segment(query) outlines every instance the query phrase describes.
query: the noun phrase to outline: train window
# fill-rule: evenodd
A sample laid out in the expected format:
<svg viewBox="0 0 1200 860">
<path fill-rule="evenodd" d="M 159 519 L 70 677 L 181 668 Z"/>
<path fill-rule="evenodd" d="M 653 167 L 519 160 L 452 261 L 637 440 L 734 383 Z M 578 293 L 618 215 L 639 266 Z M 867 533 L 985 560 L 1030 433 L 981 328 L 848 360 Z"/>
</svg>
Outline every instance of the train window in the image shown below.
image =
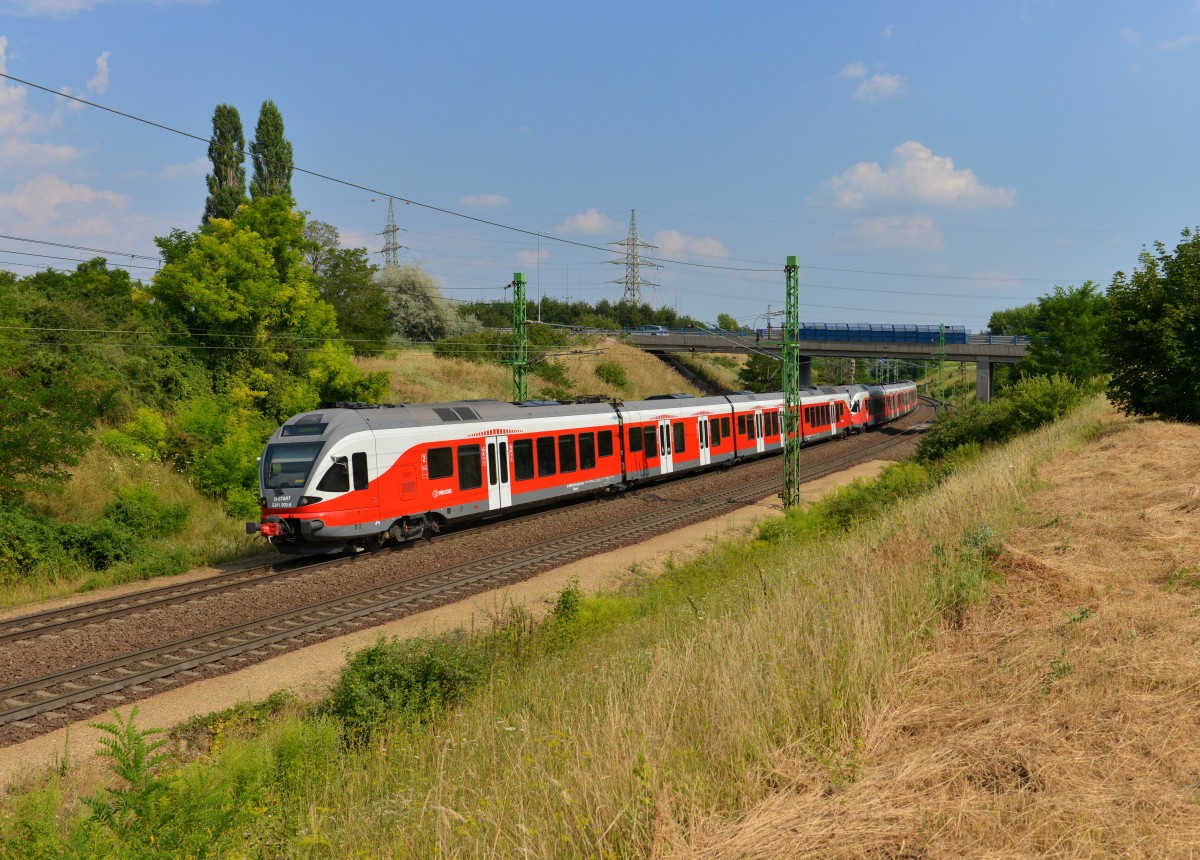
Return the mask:
<svg viewBox="0 0 1200 860">
<path fill-rule="evenodd" d="M 594 468 L 596 464 L 595 437 L 593 433 L 581 433 L 579 436 L 579 466 L 581 470 L 586 470 Z"/>
<path fill-rule="evenodd" d="M 673 424 L 674 440 L 674 449 L 676 453 L 681 453 L 685 452 L 685 428 L 683 422 L 677 422 Z"/>
<path fill-rule="evenodd" d="M 496 449 L 495 443 L 489 443 L 487 447 L 488 453 L 488 463 L 489 485 L 493 486 L 497 484 L 498 476 Z"/>
<path fill-rule="evenodd" d="M 603 458 L 613 455 L 613 435 L 611 430 L 599 431 L 598 438 L 598 455 Z"/>
<path fill-rule="evenodd" d="M 769 435 L 779 435 L 779 413 L 776 411 L 772 411 L 769 415 L 769 420 L 770 426 Z"/>
<path fill-rule="evenodd" d="M 355 490 L 363 490 L 368 488 L 369 484 L 369 479 L 366 454 L 362 452 L 357 452 L 352 455 L 353 485 Z"/>
<path fill-rule="evenodd" d="M 629 450 L 632 454 L 643 450 L 643 437 L 642 428 L 634 426 L 629 428 L 628 436 L 629 436 Z"/>
<path fill-rule="evenodd" d="M 702 418 L 698 423 L 699 437 L 699 444 L 701 449 L 705 448 L 708 442 L 708 422 Z"/>
<path fill-rule="evenodd" d="M 532 479 L 535 473 L 534 468 L 533 443 L 532 439 L 520 439 L 513 442 L 513 454 L 515 479 L 519 481 Z"/>
<path fill-rule="evenodd" d="M 756 439 L 756 416 L 750 414 L 746 423 L 747 433 L 748 438 L 752 440 Z"/>
<path fill-rule="evenodd" d="M 658 457 L 657 438 L 655 427 L 651 426 L 642 427 L 645 452 L 646 459 L 652 459 Z"/>
<path fill-rule="evenodd" d="M 429 450 L 427 457 L 429 479 L 450 478 L 453 474 L 453 456 L 451 447 L 443 447 Z"/>
<path fill-rule="evenodd" d="M 573 472 L 577 469 L 576 437 L 573 435 L 563 435 L 558 437 L 559 461 L 560 472 L 564 473 Z"/>
<path fill-rule="evenodd" d="M 660 424 L 659 429 L 660 446 L 663 453 L 666 454 L 671 454 L 671 440 L 668 426 Z"/>
<path fill-rule="evenodd" d="M 554 437 L 543 437 L 536 440 L 538 475 L 542 477 L 556 475 L 555 441 Z"/>
<path fill-rule="evenodd" d="M 499 446 L 500 468 L 500 479 L 502 484 L 508 484 L 509 482 L 508 444 L 502 441 Z"/>
<path fill-rule="evenodd" d="M 721 435 L 727 437 L 732 435 L 731 430 L 731 419 L 727 416 L 721 418 Z"/>
<path fill-rule="evenodd" d="M 469 445 L 457 447 L 457 456 L 459 475 L 459 485 L 461 490 L 477 489 L 483 485 L 481 449 L 479 445 Z"/>
<path fill-rule="evenodd" d="M 350 488 L 349 472 L 345 458 L 341 457 L 331 465 L 316 487 L 317 491 L 330 492 L 348 492 Z"/>
<path fill-rule="evenodd" d="M 720 445 L 721 439 L 721 423 L 719 418 L 714 418 L 709 423 L 709 437 L 710 446 L 715 445 Z"/>
<path fill-rule="evenodd" d="M 746 416 L 743 414 L 737 416 L 738 435 L 746 435 Z"/>
</svg>

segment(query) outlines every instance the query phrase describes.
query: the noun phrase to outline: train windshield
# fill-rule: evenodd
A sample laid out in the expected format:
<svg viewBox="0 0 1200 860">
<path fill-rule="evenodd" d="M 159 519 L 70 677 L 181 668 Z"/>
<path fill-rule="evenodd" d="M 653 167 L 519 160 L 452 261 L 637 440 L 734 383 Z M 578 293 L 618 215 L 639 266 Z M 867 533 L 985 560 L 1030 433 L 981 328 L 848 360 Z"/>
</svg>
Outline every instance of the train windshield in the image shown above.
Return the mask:
<svg viewBox="0 0 1200 860">
<path fill-rule="evenodd" d="M 324 446 L 323 441 L 312 443 L 284 443 L 268 445 L 263 460 L 263 479 L 265 487 L 276 490 L 300 488 L 304 486 L 315 462 Z"/>
</svg>

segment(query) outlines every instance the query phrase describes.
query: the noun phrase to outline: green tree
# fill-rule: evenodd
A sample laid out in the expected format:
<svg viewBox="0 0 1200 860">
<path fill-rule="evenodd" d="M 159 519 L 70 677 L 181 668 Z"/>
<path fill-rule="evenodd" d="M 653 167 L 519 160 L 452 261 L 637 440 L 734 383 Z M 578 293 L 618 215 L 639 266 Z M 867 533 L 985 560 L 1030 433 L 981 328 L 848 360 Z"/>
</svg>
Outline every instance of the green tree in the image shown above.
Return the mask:
<svg viewBox="0 0 1200 860">
<path fill-rule="evenodd" d="M 310 268 L 303 264 L 304 216 L 291 211 L 286 198 L 271 197 L 258 199 L 240 209 L 233 220 L 213 219 L 196 234 L 181 257 L 167 264 L 155 276 L 148 292 L 158 307 L 186 333 L 190 343 L 199 348 L 209 366 L 237 376 L 253 390 L 263 390 L 275 369 L 287 365 L 295 353 L 337 335 L 335 310 L 320 299 Z"/>
<path fill-rule="evenodd" d="M 1027 336 L 1031 333 L 1038 311 L 1038 303 L 1030 303 L 1019 307 L 992 312 L 986 333 L 1008 336 L 1018 335 Z"/>
<path fill-rule="evenodd" d="M 739 378 L 741 382 L 748 390 L 756 392 L 768 392 L 780 390 L 782 386 L 781 375 L 782 363 L 767 355 L 759 353 L 752 353 L 745 364 L 739 371 Z"/>
<path fill-rule="evenodd" d="M 340 237 L 337 228 L 327 223 L 316 220 L 308 220 L 305 225 L 304 237 L 308 245 L 305 255 L 308 262 L 314 273 L 319 276 L 322 272 L 325 255 L 339 247 Z"/>
<path fill-rule="evenodd" d="M 1088 281 L 1078 287 L 1055 287 L 1053 292 L 1038 299 L 1033 321 L 1027 333 L 1031 337 L 1026 358 L 1018 364 L 1018 371 L 1023 375 L 1051 376 L 1059 373 L 1076 384 L 1086 384 L 1103 371 L 1101 349 L 1106 308 L 1105 296 L 1094 282 Z"/>
<path fill-rule="evenodd" d="M 415 262 L 395 267 L 385 267 L 378 276 L 378 281 L 388 296 L 391 304 L 394 330 L 400 335 L 413 341 L 424 342 L 433 341 L 455 333 L 457 314 L 442 295 L 437 280 Z"/>
<path fill-rule="evenodd" d="M 213 133 L 207 153 L 213 169 L 207 177 L 208 194 L 203 217 L 204 224 L 215 218 L 232 218 L 246 199 L 246 181 L 244 163 L 245 140 L 240 116 L 236 108 L 227 104 L 221 104 L 216 107 L 213 117 Z"/>
<path fill-rule="evenodd" d="M 742 328 L 741 324 L 732 315 L 725 313 L 719 313 L 716 322 L 718 328 L 724 331 L 736 331 Z"/>
<path fill-rule="evenodd" d="M 1108 368 L 1112 375 L 1107 392 L 1112 401 L 1129 414 L 1152 415 L 1192 422 L 1200 421 L 1200 231 L 1185 230 L 1172 255 L 1161 242 L 1154 245 L 1154 253 L 1144 249 L 1139 258 L 1140 266 L 1131 276 L 1117 271 L 1108 290 L 1109 309 L 1104 331 Z"/>
<path fill-rule="evenodd" d="M 339 331 L 357 355 L 377 355 L 383 351 L 392 332 L 392 313 L 387 293 L 376 279 L 377 268 L 368 261 L 368 252 L 362 248 L 344 249 L 336 247 L 325 252 L 317 276 L 317 285 L 322 298 L 336 310 Z"/>
<path fill-rule="evenodd" d="M 255 138 L 249 146 L 254 170 L 250 188 L 252 198 L 279 196 L 291 199 L 291 180 L 293 169 L 293 144 L 284 137 L 284 125 L 281 114 L 272 100 L 265 100 L 262 105 L 255 132 Z"/>
</svg>

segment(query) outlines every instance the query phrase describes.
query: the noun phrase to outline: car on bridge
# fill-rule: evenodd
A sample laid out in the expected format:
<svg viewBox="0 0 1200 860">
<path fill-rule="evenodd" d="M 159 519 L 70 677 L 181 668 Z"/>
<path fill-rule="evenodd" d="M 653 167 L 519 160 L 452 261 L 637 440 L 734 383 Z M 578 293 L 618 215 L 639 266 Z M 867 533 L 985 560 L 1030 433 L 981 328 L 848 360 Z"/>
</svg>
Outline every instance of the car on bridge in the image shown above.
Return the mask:
<svg viewBox="0 0 1200 860">
<path fill-rule="evenodd" d="M 658 325 L 643 325 L 634 331 L 634 334 L 646 336 L 646 335 L 655 336 L 666 336 L 670 333 L 665 327 Z"/>
</svg>

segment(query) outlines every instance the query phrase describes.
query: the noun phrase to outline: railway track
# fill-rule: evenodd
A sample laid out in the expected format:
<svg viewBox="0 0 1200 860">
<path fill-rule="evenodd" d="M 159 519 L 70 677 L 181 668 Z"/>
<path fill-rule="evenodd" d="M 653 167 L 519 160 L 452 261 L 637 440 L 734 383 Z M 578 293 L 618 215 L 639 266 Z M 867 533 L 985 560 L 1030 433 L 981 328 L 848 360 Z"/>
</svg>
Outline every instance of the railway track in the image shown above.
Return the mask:
<svg viewBox="0 0 1200 860">
<path fill-rule="evenodd" d="M 26 733 L 53 729 L 62 722 L 212 674 L 218 674 L 301 645 L 375 625 L 489 588 L 524 579 L 535 573 L 728 512 L 773 494 L 781 487 L 778 475 L 744 484 L 737 492 L 686 500 L 658 510 L 653 518 L 641 514 L 355 593 L 19 682 L 0 688 L 0 727 L 13 727 Z M 222 591 L 243 588 L 271 578 L 290 576 L 353 560 L 346 557 L 265 573 L 258 567 L 176 587 L 168 587 L 84 605 L 57 614 L 50 612 L 8 620 L 0 630 L 0 642 L 28 639 L 77 625 L 96 623 Z M 802 469 L 802 480 L 813 480 L 883 452 L 901 442 L 924 425 L 918 423 L 889 437 L 881 432 L 873 444 L 825 457 Z"/>
</svg>

